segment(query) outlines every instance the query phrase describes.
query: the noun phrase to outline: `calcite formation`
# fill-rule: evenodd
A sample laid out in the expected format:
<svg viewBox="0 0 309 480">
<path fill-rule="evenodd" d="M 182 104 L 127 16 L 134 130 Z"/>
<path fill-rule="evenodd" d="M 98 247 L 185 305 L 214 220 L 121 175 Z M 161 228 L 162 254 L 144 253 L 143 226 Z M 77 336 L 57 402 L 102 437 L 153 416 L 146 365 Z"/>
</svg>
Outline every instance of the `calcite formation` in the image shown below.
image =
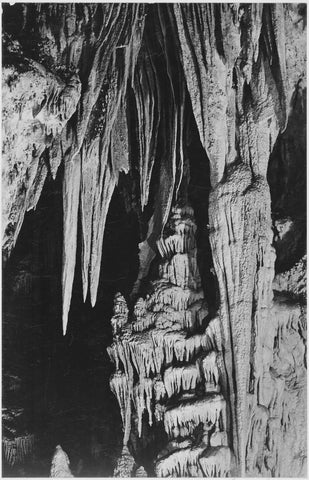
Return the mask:
<svg viewBox="0 0 309 480">
<path fill-rule="evenodd" d="M 14 41 L 9 34 L 5 39 L 4 46 L 3 96 L 4 100 L 4 146 L 5 152 L 3 173 L 5 194 L 3 232 L 5 256 L 9 255 L 15 243 L 26 211 L 37 205 L 49 168 L 54 178 L 60 165 L 64 164 L 63 185 L 63 213 L 64 217 L 63 246 L 63 329 L 66 333 L 76 259 L 78 212 L 80 205 L 82 226 L 82 273 L 84 298 L 90 291 L 91 303 L 95 304 L 98 287 L 104 228 L 109 203 L 120 171 L 127 169 L 127 130 L 125 118 L 125 96 L 128 79 L 132 77 L 139 49 L 144 19 L 144 4 L 91 4 L 79 5 L 73 4 L 25 4 L 22 13 L 22 18 L 15 17 L 21 24 L 21 29 Z M 113 164 L 108 163 L 109 153 L 113 159 Z M 37 40 L 35 46 L 32 40 L 35 36 Z"/>
<path fill-rule="evenodd" d="M 192 3 L 156 4 L 27 4 L 5 8 L 3 51 L 3 256 L 7 260 L 17 240 L 26 211 L 36 208 L 46 180 L 61 176 L 63 201 L 62 308 L 63 334 L 67 331 L 74 276 L 81 275 L 83 300 L 95 305 L 98 293 L 105 226 L 110 203 L 116 189 L 122 196 L 127 212 L 136 215 L 138 225 L 139 263 L 131 298 L 116 294 L 112 322 L 113 341 L 108 351 L 116 369 L 109 384 L 119 403 L 124 433 L 124 448 L 115 475 L 154 473 L 158 476 L 304 476 L 306 451 L 306 323 L 305 318 L 306 260 L 304 244 L 305 206 L 298 198 L 304 186 L 305 130 L 306 62 L 306 5 L 277 3 L 269 4 Z M 195 187 L 190 181 L 200 145 L 208 183 L 203 191 L 208 212 L 203 214 L 199 234 L 189 197 Z M 198 236 L 206 242 L 198 248 L 207 252 L 209 276 L 217 295 L 210 307 L 196 244 Z M 147 451 L 147 441 L 154 436 L 162 451 L 153 453 L 152 466 L 135 463 L 133 457 Z"/>
<path fill-rule="evenodd" d="M 51 464 L 50 477 L 54 478 L 58 477 L 65 478 L 74 477 L 70 469 L 70 461 L 68 456 L 65 451 L 64 451 L 60 445 L 57 445 L 53 456 Z"/>
<path fill-rule="evenodd" d="M 195 227 L 192 208 L 185 207 L 173 209 L 164 234 L 157 246 L 162 255 L 158 270 L 160 279 L 152 281 L 146 298 L 137 299 L 131 314 L 122 295 L 116 294 L 114 304 L 114 315 L 111 321 L 114 332 L 114 342 L 108 350 L 117 370 L 109 382 L 119 404 L 124 428 L 124 445 L 128 444 L 132 430 L 136 429 L 139 437 L 143 437 L 143 424 L 155 424 L 167 433 L 167 441 L 154 461 L 155 474 L 160 477 L 171 476 L 229 476 L 235 469 L 234 449 L 230 434 L 233 424 L 230 417 L 231 399 L 227 396 L 226 369 L 224 362 L 224 326 L 219 316 L 211 318 L 201 291 L 200 277 L 196 262 Z M 274 275 L 273 264 L 266 264 L 265 289 L 270 298 L 261 297 L 262 310 L 255 348 L 259 363 L 255 368 L 257 395 L 254 395 L 254 382 L 245 393 L 246 411 L 242 405 L 247 423 L 240 432 L 244 439 L 245 473 L 276 476 L 293 468 L 298 477 L 303 475 L 306 455 L 305 424 L 306 347 L 305 308 L 302 302 L 276 291 L 274 299 L 271 281 Z M 274 253 L 271 249 L 271 258 L 274 262 Z M 239 288 L 239 279 L 234 288 Z M 241 303 L 237 308 L 240 315 Z M 245 355 L 242 359 L 245 366 Z"/>
<path fill-rule="evenodd" d="M 219 474 L 226 475 L 230 470 L 231 452 L 229 448 L 226 401 L 221 393 L 222 359 L 219 318 L 209 318 L 207 304 L 202 293 L 200 277 L 196 261 L 195 226 L 192 207 L 173 207 L 166 229 L 169 233 L 163 235 L 159 245 L 162 260 L 159 269 L 159 280 L 153 281 L 146 299 L 138 299 L 130 316 L 123 302 L 123 297 L 118 294 L 115 298 L 112 326 L 117 324 L 118 328 L 114 333 L 114 342 L 108 350 L 117 372 L 112 376 L 110 384 L 120 406 L 124 429 L 124 445 L 128 443 L 131 429 L 137 428 L 139 438 L 143 435 L 143 423 L 147 422 L 151 427 L 154 423 L 166 432 L 168 439 L 154 466 L 157 476 L 198 476 Z"/>
</svg>

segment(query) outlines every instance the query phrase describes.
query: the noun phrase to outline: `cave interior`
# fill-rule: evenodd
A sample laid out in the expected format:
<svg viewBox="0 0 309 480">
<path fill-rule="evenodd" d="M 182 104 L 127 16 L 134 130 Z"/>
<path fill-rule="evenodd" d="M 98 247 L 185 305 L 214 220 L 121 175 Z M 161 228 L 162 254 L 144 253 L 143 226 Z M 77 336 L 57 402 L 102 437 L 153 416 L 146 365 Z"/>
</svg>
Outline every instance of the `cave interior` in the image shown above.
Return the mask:
<svg viewBox="0 0 309 480">
<path fill-rule="evenodd" d="M 163 4 L 3 4 L 2 22 L 3 40 L 3 96 L 9 90 L 8 107 L 20 111 L 20 119 L 10 126 L 10 116 L 3 112 L 4 140 L 3 192 L 12 197 L 4 236 L 2 282 L 2 371 L 3 441 L 12 443 L 21 437 L 32 437 L 31 453 L 12 458 L 6 449 L 3 458 L 3 476 L 50 476 L 51 459 L 58 444 L 69 455 L 71 474 L 83 477 L 112 477 L 123 448 L 124 428 L 117 399 L 109 385 L 115 368 L 107 351 L 116 336 L 111 323 L 115 294 L 120 291 L 126 301 L 130 317 L 139 298 L 146 298 L 151 284 L 160 276 L 163 268 L 157 242 L 161 236 L 168 237 L 172 208 L 192 208 L 195 225 L 196 258 L 207 315 L 195 333 L 200 334 L 218 314 L 225 315 L 224 303 L 214 244 L 215 220 L 231 200 L 228 188 L 238 189 L 236 173 L 244 163 L 253 176 L 239 197 L 244 198 L 256 179 L 263 177 L 270 190 L 253 201 L 268 203 L 269 221 L 265 229 L 272 238 L 268 245 L 275 251 L 271 294 L 282 310 L 301 311 L 300 322 L 304 329 L 306 252 L 306 100 L 305 65 L 299 45 L 305 45 L 306 13 L 304 4 L 292 4 L 278 9 L 265 3 L 258 16 L 254 4 L 239 4 L 237 12 L 228 4 L 189 5 Z M 59 114 L 49 106 L 46 115 L 54 115 L 61 127 L 48 133 L 25 132 L 22 111 L 36 108 L 25 79 L 28 73 L 51 82 L 67 85 L 76 70 L 79 76 L 78 97 L 66 118 L 63 104 L 58 101 Z M 171 473 L 163 462 L 155 468 L 154 461 L 169 440 L 161 422 L 149 427 L 149 414 L 144 412 L 142 438 L 132 430 L 128 446 L 137 466 L 142 466 L 149 476 L 201 476 L 188 469 L 185 475 Z M 196 103 L 207 103 L 206 114 L 216 117 L 218 107 L 213 97 L 220 88 L 217 71 L 227 72 L 227 128 L 203 117 Z M 282 476 L 289 471 L 261 460 L 266 447 L 251 455 L 247 446 L 246 471 Z M 262 125 L 262 109 L 270 120 L 258 139 L 263 148 L 246 163 L 244 140 L 255 132 L 250 122 Z M 242 441 L 232 413 L 237 403 L 229 417 L 228 442 L 241 457 Z M 305 382 L 295 367 L 294 376 L 271 366 L 294 392 Z M 68 170 L 81 157 L 81 185 L 77 203 L 73 201 L 74 174 Z M 276 36 L 282 23 L 294 47 L 287 51 L 284 61 Z M 214 163 L 221 154 L 213 151 L 213 142 L 223 142 L 221 133 L 229 144 L 221 171 Z M 299 453 L 289 465 L 296 465 L 302 477 L 304 439 L 297 438 Z M 188 50 L 195 58 L 197 85 L 189 79 L 184 63 L 192 61 Z M 258 317 L 259 296 L 252 286 L 251 320 Z M 239 381 L 237 374 L 222 387 L 224 397 L 233 396 L 231 382 Z M 85 263 L 87 241 L 93 249 L 89 258 L 95 258 L 97 285 L 91 260 Z M 264 156 L 264 142 L 268 151 L 264 171 L 253 162 Z M 71 294 L 63 289 L 64 268 L 72 283 Z M 256 99 L 269 84 L 269 94 L 261 107 Z M 99 137 L 101 159 L 97 160 L 92 147 Z M 251 77 L 245 79 L 250 54 L 254 56 Z M 222 259 L 227 258 L 225 247 L 234 253 L 233 247 L 223 238 Z M 151 256 L 146 260 L 139 252 L 146 243 Z M 63 335 L 64 301 L 68 308 L 66 331 Z M 25 169 L 13 165 L 15 158 L 28 163 Z M 227 207 L 225 212 L 237 225 L 236 214 Z M 171 368 L 185 365 L 175 359 L 166 365 Z M 198 428 L 194 433 L 195 450 L 200 444 Z M 170 410 L 178 400 L 176 396 L 166 402 Z M 93 173 L 84 159 L 88 156 L 93 162 Z M 88 215 L 98 224 L 96 231 L 87 219 Z M 97 167 L 99 161 L 106 164 L 105 174 Z M 285 61 L 286 86 L 281 78 Z M 15 137 L 6 133 L 9 128 L 16 129 Z M 207 75 L 203 69 L 202 62 L 209 62 Z M 299 372 L 305 365 L 305 357 L 300 360 Z M 60 161 L 55 153 L 61 142 Z M 233 258 L 232 265 L 240 264 L 241 258 Z M 207 51 L 201 53 L 197 38 Z M 37 112 L 27 124 L 34 125 Z M 210 59 L 207 48 L 216 51 Z M 251 254 L 243 245 L 243 256 Z M 258 258 L 255 273 L 263 262 Z M 119 22 L 118 38 L 113 37 Z M 100 201 L 103 210 L 94 210 Z M 247 394 L 256 395 L 255 386 Z M 108 168 L 114 172 L 108 181 Z M 233 368 L 238 372 L 237 357 Z M 45 109 L 46 99 L 38 109 Z M 299 330 L 303 345 L 304 332 Z"/>
</svg>

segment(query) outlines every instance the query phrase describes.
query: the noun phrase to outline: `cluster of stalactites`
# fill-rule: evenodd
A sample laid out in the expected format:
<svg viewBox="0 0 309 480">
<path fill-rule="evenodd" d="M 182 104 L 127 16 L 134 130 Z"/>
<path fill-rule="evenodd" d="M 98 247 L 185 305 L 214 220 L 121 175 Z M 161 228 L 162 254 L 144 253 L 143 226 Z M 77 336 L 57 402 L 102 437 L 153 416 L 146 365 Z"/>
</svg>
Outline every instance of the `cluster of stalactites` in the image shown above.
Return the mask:
<svg viewBox="0 0 309 480">
<path fill-rule="evenodd" d="M 206 425 L 210 428 L 216 426 L 218 431 L 224 431 L 226 427 L 226 406 L 224 398 L 218 394 L 212 394 L 201 400 L 195 400 L 181 403 L 174 408 L 167 410 L 164 417 L 164 425 L 166 433 L 168 434 L 170 438 L 185 437 L 192 435 L 197 426 L 201 424 Z"/>
<path fill-rule="evenodd" d="M 8 116 L 4 115 L 4 145 L 10 159 L 4 182 L 9 198 L 4 200 L 5 223 L 9 223 L 5 249 L 10 251 L 16 240 L 26 210 L 35 208 L 49 170 L 54 178 L 60 163 L 64 162 L 63 329 L 66 333 L 76 258 L 78 211 L 81 217 L 82 243 L 82 278 L 84 300 L 89 294 L 92 305 L 96 303 L 104 230 L 108 208 L 120 172 L 130 170 L 127 116 L 127 85 L 131 83 L 135 97 L 138 131 L 141 209 L 147 204 L 158 142 L 163 140 L 165 156 L 160 165 L 160 190 L 157 194 L 156 203 L 159 220 L 150 224 L 147 238 L 158 237 L 169 214 L 173 197 L 184 174 L 182 143 L 183 138 L 185 91 L 189 94 L 201 141 L 209 159 L 212 186 L 219 184 L 228 165 L 233 164 L 239 153 L 242 162 L 250 166 L 256 175 L 265 176 L 269 155 L 279 130 L 285 129 L 291 91 L 299 80 L 300 69 L 293 53 L 301 43 L 300 20 L 306 21 L 289 4 L 225 4 L 197 3 L 192 5 L 178 4 L 153 8 L 153 39 L 144 34 L 145 4 L 103 4 L 76 6 L 69 4 L 24 6 L 19 21 L 23 30 L 15 35 L 22 42 L 32 31 L 38 39 L 36 55 L 46 67 L 29 59 L 29 70 L 24 74 L 14 67 L 4 70 L 4 83 L 7 94 L 3 96 L 4 104 L 11 103 Z M 193 237 L 184 233 L 195 228 L 190 207 L 185 207 L 189 217 L 184 221 L 184 209 L 179 209 L 180 223 L 174 210 L 174 235 L 164 235 L 156 244 L 163 259 L 192 250 Z M 176 276 L 174 259 L 172 265 L 166 265 L 164 275 L 169 280 L 177 279 L 177 285 L 186 285 L 186 265 L 182 267 L 184 278 Z M 153 40 L 161 45 L 162 74 L 151 49 Z M 60 81 L 50 70 L 65 73 L 69 81 Z M 168 118 L 164 137 L 159 135 L 164 116 Z M 245 93 L 248 85 L 253 100 L 247 102 Z M 238 133 L 239 152 L 235 147 L 236 129 Z M 174 55 L 173 45 L 179 45 L 179 55 Z M 10 97 L 17 85 L 17 96 Z M 164 99 L 163 90 L 169 92 Z"/>
<path fill-rule="evenodd" d="M 5 33 L 4 49 L 6 66 L 3 81 L 5 94 L 3 107 L 4 119 L 4 229 L 4 253 L 8 257 L 16 241 L 26 211 L 35 208 L 40 197 L 45 180 L 49 174 L 55 179 L 60 164 L 64 164 L 63 185 L 63 271 L 62 276 L 63 332 L 66 332 L 76 261 L 78 222 L 81 221 L 81 264 L 84 301 L 89 293 L 92 305 L 96 304 L 105 223 L 109 205 L 120 171 L 129 171 L 128 132 L 126 117 L 126 86 L 133 82 L 135 68 L 143 34 L 145 4 L 100 4 L 76 6 L 69 3 L 51 5 L 24 5 L 22 9 L 6 6 L 6 13 L 15 18 L 21 29 L 12 35 Z M 26 58 L 24 52 L 30 53 L 27 47 L 32 36 L 38 41 L 31 42 L 32 58 Z M 3 28 L 10 31 L 10 23 Z"/>
<path fill-rule="evenodd" d="M 184 331 L 173 331 L 166 329 L 151 330 L 147 332 L 138 332 L 121 339 L 116 339 L 108 350 L 109 355 L 119 369 L 120 364 L 126 371 L 135 370 L 140 377 L 146 377 L 159 374 L 164 364 L 170 365 L 174 359 L 179 362 L 186 362 L 191 361 L 196 355 L 209 352 L 216 343 L 211 331 L 207 328 L 204 334 L 196 334 L 188 337 Z"/>
<path fill-rule="evenodd" d="M 219 390 L 219 371 L 217 361 L 218 352 L 212 351 L 211 352 L 200 358 L 194 363 L 179 367 L 174 367 L 172 366 L 166 369 L 164 373 L 164 384 L 168 397 L 171 397 L 183 391 L 195 390 L 198 384 L 202 382 L 204 383 L 206 392 L 215 392 Z"/>
</svg>

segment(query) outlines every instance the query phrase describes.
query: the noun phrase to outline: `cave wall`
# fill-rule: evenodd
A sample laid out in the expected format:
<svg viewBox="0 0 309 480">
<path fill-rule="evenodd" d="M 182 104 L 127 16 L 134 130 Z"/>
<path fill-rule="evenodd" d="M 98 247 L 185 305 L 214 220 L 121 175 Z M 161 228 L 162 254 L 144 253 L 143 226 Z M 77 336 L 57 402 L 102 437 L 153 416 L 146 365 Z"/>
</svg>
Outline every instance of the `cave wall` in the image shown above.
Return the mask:
<svg viewBox="0 0 309 480">
<path fill-rule="evenodd" d="M 50 298 L 56 305 L 49 314 L 58 335 L 61 315 L 63 333 L 73 333 L 74 312 L 82 307 L 82 300 L 93 307 L 105 291 L 101 281 L 126 259 L 113 248 L 114 266 L 103 261 L 108 255 L 108 213 L 114 200 L 126 218 L 132 219 L 131 250 L 135 256 L 130 268 L 118 267 L 124 279 L 116 284 L 129 304 L 115 344 L 131 341 L 126 321 L 145 316 L 147 308 L 160 311 L 161 298 L 136 313 L 131 302 L 149 293 L 149 282 L 162 278 L 184 290 L 186 282 L 197 281 L 201 271 L 199 287 L 209 308 L 194 334 L 207 337 L 208 322 L 216 319 L 215 342 L 219 360 L 220 392 L 226 411 L 223 451 L 209 452 L 211 437 L 203 435 L 197 446 L 178 447 L 181 456 L 185 447 L 191 469 L 201 459 L 203 474 L 214 474 L 213 465 L 221 464 L 223 475 L 303 476 L 305 471 L 305 388 L 306 384 L 305 333 L 306 258 L 305 241 L 306 10 L 304 4 L 119 4 L 33 4 L 3 5 L 3 259 L 8 273 L 14 264 L 14 249 L 22 241 L 24 219 L 30 218 L 52 181 L 58 185 L 58 216 L 54 227 L 63 247 L 53 245 L 47 268 L 56 262 Z M 122 407 L 125 449 L 132 444 L 136 459 L 148 458 L 144 468 L 157 461 L 154 471 L 161 477 L 167 472 L 186 474 L 186 463 L 179 469 L 175 452 L 170 450 L 163 462 L 147 452 L 147 438 L 161 438 L 169 413 L 158 415 L 159 429 L 134 442 L 130 426 L 141 414 L 130 388 L 128 406 Z M 173 260 L 174 277 L 160 266 L 160 256 L 165 259 L 164 242 L 171 234 L 172 208 L 188 209 L 198 228 L 194 230 L 197 243 L 196 260 Z M 128 388 L 134 376 L 128 351 L 125 356 L 122 388 Z M 169 409 L 182 387 L 160 403 Z M 172 308 L 183 304 L 186 293 L 178 290 Z M 145 376 L 151 391 L 157 373 L 148 370 Z M 158 324 L 145 321 L 140 330 L 156 330 Z M 149 392 L 148 416 L 156 403 Z M 163 354 L 165 368 L 174 368 Z M 32 268 L 18 265 L 19 274 Z M 16 288 L 17 276 L 7 288 Z M 109 293 L 110 311 L 114 286 Z M 205 384 L 198 396 L 208 392 Z M 164 326 L 169 338 L 171 325 Z M 47 231 L 38 236 L 48 240 Z M 55 232 L 48 239 L 53 244 Z M 198 271 L 191 266 L 197 261 Z"/>
</svg>

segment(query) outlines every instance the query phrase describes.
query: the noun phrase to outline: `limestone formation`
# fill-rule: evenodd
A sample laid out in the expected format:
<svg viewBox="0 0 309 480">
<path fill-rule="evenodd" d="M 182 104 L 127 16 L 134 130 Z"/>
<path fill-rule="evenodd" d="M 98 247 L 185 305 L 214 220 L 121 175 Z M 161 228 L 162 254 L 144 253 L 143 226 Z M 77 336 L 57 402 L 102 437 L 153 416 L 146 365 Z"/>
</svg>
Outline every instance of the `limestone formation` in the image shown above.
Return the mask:
<svg viewBox="0 0 309 480">
<path fill-rule="evenodd" d="M 157 476 L 198 476 L 219 474 L 226 475 L 230 470 L 230 453 L 227 430 L 226 399 L 221 395 L 222 357 L 218 318 L 209 319 L 207 305 L 202 293 L 199 273 L 196 262 L 195 226 L 192 207 L 174 207 L 166 227 L 169 235 L 165 234 L 160 243 L 162 261 L 159 270 L 160 279 L 153 282 L 147 299 L 137 299 L 133 314 L 114 336 L 114 342 L 108 351 L 116 366 L 116 372 L 111 379 L 111 387 L 116 396 L 120 406 L 124 429 L 124 445 L 128 443 L 131 429 L 137 428 L 139 438 L 143 436 L 143 424 L 147 421 L 150 427 L 155 424 L 166 432 L 168 441 L 156 462 L 155 469 Z M 179 366 L 173 366 L 174 361 L 181 362 Z M 142 322 L 142 318 L 152 320 Z M 119 297 L 115 297 L 116 306 Z"/>
<path fill-rule="evenodd" d="M 50 476 L 51 477 L 53 478 L 58 477 L 66 478 L 67 477 L 73 477 L 73 476 L 70 469 L 70 462 L 67 454 L 63 450 L 61 446 L 57 445 L 54 453 L 51 465 Z"/>
<path fill-rule="evenodd" d="M 118 404 L 123 428 L 123 450 L 114 467 L 114 476 L 129 477 L 306 476 L 306 207 L 305 201 L 306 111 L 306 4 L 261 3 L 85 4 L 65 2 L 5 5 L 3 9 L 3 168 L 3 257 L 8 267 L 29 211 L 38 208 L 50 181 L 61 184 L 62 250 L 56 253 L 62 260 L 62 330 L 66 341 L 74 343 L 72 306 L 78 294 L 89 308 L 106 301 L 103 311 L 111 311 L 112 299 L 101 298 L 105 264 L 118 261 L 118 252 L 108 259 L 103 255 L 109 234 L 109 212 L 116 196 L 135 227 L 135 266 L 121 269 L 119 281 L 109 284 L 115 299 L 110 324 L 103 318 L 109 340 L 108 352 L 115 369 L 109 384 Z M 66 455 L 58 445 L 52 467 L 53 476 L 72 476 Z M 21 264 L 14 287 L 31 293 L 30 274 Z M 7 461 L 12 467 L 15 448 L 10 442 L 5 451 Z"/>
</svg>

